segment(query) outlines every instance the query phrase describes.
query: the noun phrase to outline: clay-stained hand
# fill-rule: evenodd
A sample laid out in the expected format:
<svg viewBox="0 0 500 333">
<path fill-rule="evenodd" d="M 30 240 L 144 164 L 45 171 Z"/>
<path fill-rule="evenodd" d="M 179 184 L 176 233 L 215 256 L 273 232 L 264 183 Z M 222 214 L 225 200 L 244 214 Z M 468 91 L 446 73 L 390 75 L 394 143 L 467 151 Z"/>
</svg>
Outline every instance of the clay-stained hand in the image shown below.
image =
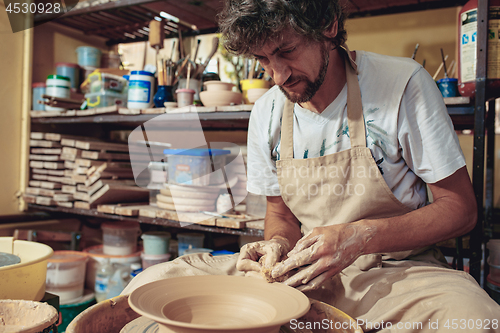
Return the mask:
<svg viewBox="0 0 500 333">
<path fill-rule="evenodd" d="M 277 264 L 272 270 L 271 275 L 274 278 L 278 277 L 293 269 L 300 267 L 300 271 L 283 282 L 286 284 L 302 291 L 308 291 L 318 288 L 324 282 L 331 277 L 340 272 L 355 261 L 360 255 L 364 254 L 364 248 L 367 243 L 374 235 L 376 231 L 374 227 L 369 227 L 353 224 L 341 224 L 331 226 L 314 228 L 311 232 L 300 239 L 292 250 L 288 254 L 288 258 L 282 262 Z"/>
<path fill-rule="evenodd" d="M 271 239 L 266 241 L 261 241 L 245 244 L 241 249 L 239 257 L 236 266 L 238 270 L 247 272 L 252 271 L 261 272 L 262 267 L 271 268 L 284 257 L 290 248 L 288 240 L 278 236 L 276 236 Z"/>
</svg>

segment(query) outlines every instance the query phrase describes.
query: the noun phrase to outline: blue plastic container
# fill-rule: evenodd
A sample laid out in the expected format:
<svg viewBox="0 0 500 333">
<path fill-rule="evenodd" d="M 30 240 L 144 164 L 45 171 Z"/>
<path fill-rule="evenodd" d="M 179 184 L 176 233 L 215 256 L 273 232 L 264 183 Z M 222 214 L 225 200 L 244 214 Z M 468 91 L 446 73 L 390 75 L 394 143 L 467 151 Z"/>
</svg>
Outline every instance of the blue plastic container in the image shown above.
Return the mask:
<svg viewBox="0 0 500 333">
<path fill-rule="evenodd" d="M 42 94 L 43 96 L 46 92 L 46 84 L 47 83 L 43 82 L 32 83 L 32 110 L 39 111 L 44 111 L 45 109 L 45 105 L 38 102 L 40 100 L 42 100 Z"/>
<path fill-rule="evenodd" d="M 86 46 L 81 46 L 76 49 L 78 60 L 78 65 L 81 66 L 100 67 L 101 58 L 101 54 L 102 54 L 100 50 L 94 47 Z"/>
<path fill-rule="evenodd" d="M 56 68 L 56 71 L 57 75 L 68 77 L 70 80 L 71 85 L 70 86 L 74 89 L 78 89 L 80 82 L 79 78 L 80 68 L 77 64 L 71 63 L 60 62 L 55 64 Z"/>
<path fill-rule="evenodd" d="M 230 150 L 214 149 L 197 148 L 195 149 L 165 149 L 164 152 L 168 161 L 168 182 L 172 184 L 178 184 L 202 186 L 211 185 L 218 185 L 224 183 L 224 177 L 221 170 L 225 164 L 226 159 L 226 155 L 230 154 Z"/>
</svg>

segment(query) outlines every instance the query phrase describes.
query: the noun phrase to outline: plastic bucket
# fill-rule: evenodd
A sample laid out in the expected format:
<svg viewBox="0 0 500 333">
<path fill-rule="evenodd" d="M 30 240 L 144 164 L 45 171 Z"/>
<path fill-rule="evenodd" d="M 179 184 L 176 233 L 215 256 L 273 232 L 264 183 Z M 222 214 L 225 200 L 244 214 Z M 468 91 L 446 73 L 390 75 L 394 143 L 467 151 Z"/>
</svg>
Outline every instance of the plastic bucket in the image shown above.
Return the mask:
<svg viewBox="0 0 500 333">
<path fill-rule="evenodd" d="M 80 73 L 80 68 L 77 64 L 71 63 L 66 63 L 62 62 L 60 63 L 56 63 L 56 74 L 62 76 L 70 78 L 71 88 L 76 89 L 78 89 L 80 84 L 80 79 L 79 81 Z"/>
<path fill-rule="evenodd" d="M 46 290 L 51 293 L 58 295 L 61 303 L 66 302 L 70 302 L 77 299 L 83 295 L 85 278 L 86 263 L 88 259 L 88 255 L 85 253 L 77 251 L 55 251 L 53 256 L 48 259 L 47 265 L 46 286 Z"/>
<path fill-rule="evenodd" d="M 113 222 L 111 223 L 104 223 L 100 226 L 103 232 L 103 253 L 107 255 L 118 255 L 122 256 L 131 254 L 137 252 L 137 238 L 140 233 L 140 227 L 138 222 Z"/>
<path fill-rule="evenodd" d="M 179 233 L 181 234 L 177 234 L 178 244 L 178 256 L 182 256 L 187 249 L 199 248 L 203 248 L 204 236 L 205 238 L 204 234 L 196 233 Z"/>
<path fill-rule="evenodd" d="M 147 232 L 142 234 L 141 236 L 143 243 L 144 254 L 151 255 L 163 255 L 169 253 L 169 244 L 171 236 L 169 232 L 158 231 L 156 232 Z"/>
<path fill-rule="evenodd" d="M 86 46 L 81 46 L 76 49 L 76 50 L 78 61 L 78 65 L 81 66 L 100 67 L 101 57 L 101 51 L 98 49 L 94 47 Z"/>
</svg>

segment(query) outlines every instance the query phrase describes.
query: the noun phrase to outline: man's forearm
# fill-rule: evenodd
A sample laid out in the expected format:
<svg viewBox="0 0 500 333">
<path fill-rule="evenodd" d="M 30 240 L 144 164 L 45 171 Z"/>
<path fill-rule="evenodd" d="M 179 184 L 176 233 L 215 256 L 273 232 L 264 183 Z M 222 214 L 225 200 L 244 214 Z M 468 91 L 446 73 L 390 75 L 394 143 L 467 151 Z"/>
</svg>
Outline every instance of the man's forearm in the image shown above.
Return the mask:
<svg viewBox="0 0 500 333">
<path fill-rule="evenodd" d="M 302 237 L 300 229 L 300 223 L 284 203 L 281 197 L 267 197 L 267 207 L 265 221 L 264 239 L 268 240 L 274 237 L 280 237 L 288 240 L 291 249 L 300 238 Z"/>
<path fill-rule="evenodd" d="M 419 248 L 445 240 L 463 235 L 472 229 L 477 219 L 477 213 L 475 200 L 465 167 L 444 180 L 429 186 L 434 196 L 434 203 L 401 216 L 383 219 L 369 220 L 362 220 L 355 223 L 363 226 L 375 228 L 376 232 L 366 246 L 365 253 L 380 253 L 401 251 Z"/>
</svg>

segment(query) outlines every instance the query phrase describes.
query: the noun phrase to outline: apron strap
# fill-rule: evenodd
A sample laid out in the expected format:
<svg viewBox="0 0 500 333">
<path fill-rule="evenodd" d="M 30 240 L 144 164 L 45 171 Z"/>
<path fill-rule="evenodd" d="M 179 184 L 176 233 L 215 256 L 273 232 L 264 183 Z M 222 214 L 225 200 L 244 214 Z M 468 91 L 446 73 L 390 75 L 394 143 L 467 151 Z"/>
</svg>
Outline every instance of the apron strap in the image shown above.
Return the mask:
<svg viewBox="0 0 500 333">
<path fill-rule="evenodd" d="M 363 114 L 361 95 L 359 83 L 357 76 L 357 67 L 350 55 L 349 49 L 345 45 L 341 47 L 346 52 L 345 60 L 347 88 L 347 116 L 351 148 L 360 147 L 366 147 L 366 143 L 365 124 Z"/>
<path fill-rule="evenodd" d="M 357 65 L 351 57 L 349 50 L 346 45 L 340 46 L 345 52 L 347 91 L 347 111 L 349 132 L 350 138 L 351 148 L 358 147 L 366 147 L 366 142 L 365 125 L 362 108 L 361 94 L 357 74 Z M 280 146 L 280 160 L 293 159 L 293 138 L 294 104 L 286 98 L 282 119 Z"/>
<path fill-rule="evenodd" d="M 286 98 L 282 119 L 281 133 L 280 146 L 280 159 L 283 160 L 289 159 L 293 159 L 293 126 L 294 114 L 293 110 L 294 108 L 294 104 Z"/>
</svg>

